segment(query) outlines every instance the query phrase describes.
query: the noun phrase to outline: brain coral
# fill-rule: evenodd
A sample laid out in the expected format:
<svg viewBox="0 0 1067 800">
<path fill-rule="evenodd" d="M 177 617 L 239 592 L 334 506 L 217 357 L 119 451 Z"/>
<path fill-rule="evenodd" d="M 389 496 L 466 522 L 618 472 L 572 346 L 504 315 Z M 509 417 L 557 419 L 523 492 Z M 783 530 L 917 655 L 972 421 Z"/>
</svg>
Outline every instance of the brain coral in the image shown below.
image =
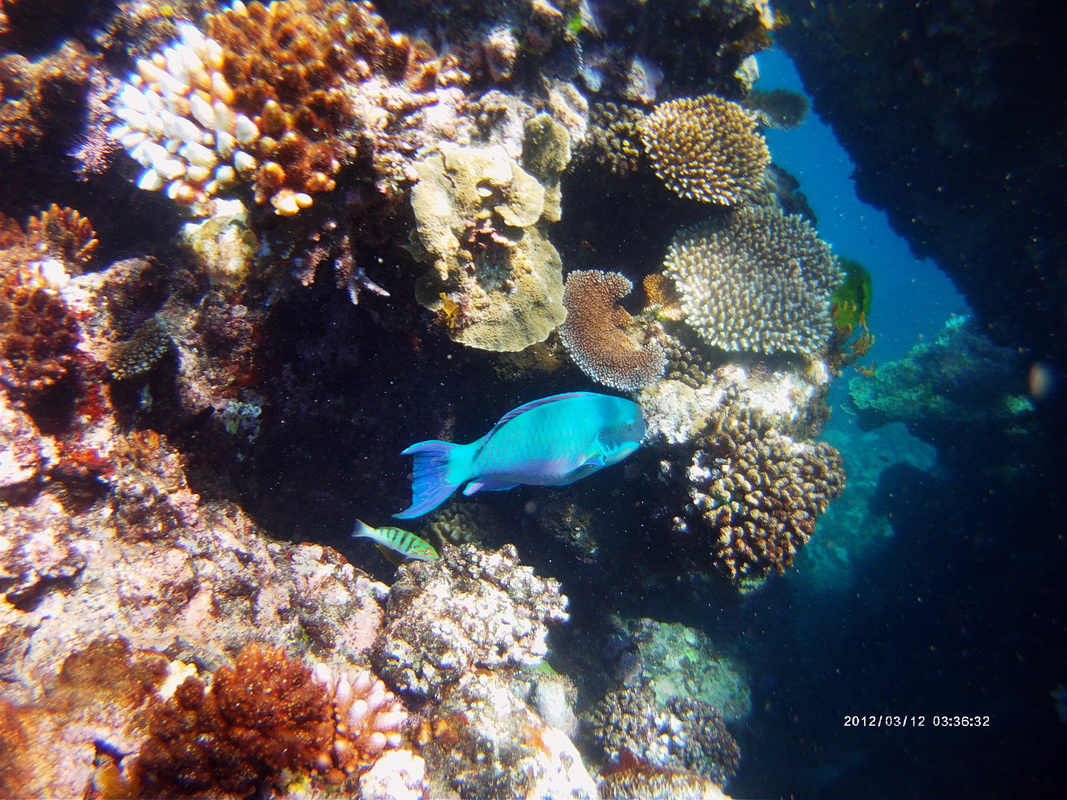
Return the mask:
<svg viewBox="0 0 1067 800">
<path fill-rule="evenodd" d="M 640 344 L 625 331 L 633 322 L 631 315 L 615 303 L 632 290 L 632 283 L 620 273 L 591 270 L 570 272 L 564 288 L 563 304 L 567 310 L 567 317 L 560 329 L 560 335 L 567 352 L 587 376 L 607 386 L 631 392 L 659 380 L 665 372 L 666 358 L 662 347 L 656 339 L 646 336 Z"/>
<path fill-rule="evenodd" d="M 795 555 L 814 533 L 816 520 L 844 488 L 845 478 L 841 456 L 830 444 L 795 441 L 752 415 L 738 413 L 729 405 L 713 419 L 709 435 L 700 441 L 688 471 L 689 504 L 684 515 L 675 519 L 675 527 L 691 547 L 709 556 L 717 572 L 744 592 L 758 588 L 771 573 L 783 573 L 792 565 Z"/>
<path fill-rule="evenodd" d="M 811 355 L 824 346 L 833 332 L 829 298 L 843 277 L 829 248 L 803 218 L 797 215 L 786 216 L 772 208 L 746 207 L 732 213 L 725 221 L 713 221 L 676 234 L 664 263 L 666 273 L 674 280 L 687 321 L 709 344 L 730 351 L 752 351 L 770 354 L 788 352 Z"/>
<path fill-rule="evenodd" d="M 705 202 L 736 206 L 760 188 L 764 169 L 770 164 L 770 154 L 763 136 L 757 130 L 755 116 L 739 105 L 711 94 L 695 98 L 681 98 L 659 104 L 641 126 L 641 136 L 655 172 L 671 190 L 681 196 Z"/>
<path fill-rule="evenodd" d="M 401 35 L 393 35 L 369 3 L 350 3 L 337 0 L 277 0 L 269 4 L 236 2 L 231 7 L 207 17 L 204 33 L 191 25 L 180 25 L 181 42 L 137 63 L 137 71 L 123 89 L 115 112 L 124 122 L 113 133 L 145 168 L 139 186 L 153 190 L 164 189 L 176 200 L 194 205 L 246 178 L 254 184 L 257 203 L 269 202 L 280 215 L 292 215 L 312 203 L 312 194 L 333 190 L 338 169 L 355 155 L 356 85 L 370 78 L 416 89 L 432 82 L 436 69 L 430 49 Z M 408 100 L 395 96 L 392 110 L 400 110 Z"/>
</svg>

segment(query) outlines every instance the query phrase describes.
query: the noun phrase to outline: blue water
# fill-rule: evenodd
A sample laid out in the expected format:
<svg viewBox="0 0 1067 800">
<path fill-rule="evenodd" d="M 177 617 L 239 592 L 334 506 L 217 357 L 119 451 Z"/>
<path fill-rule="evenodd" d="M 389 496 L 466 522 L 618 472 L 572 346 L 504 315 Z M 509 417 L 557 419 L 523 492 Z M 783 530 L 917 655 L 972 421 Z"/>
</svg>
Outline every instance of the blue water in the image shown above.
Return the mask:
<svg viewBox="0 0 1067 800">
<path fill-rule="evenodd" d="M 902 357 L 916 343 L 935 334 L 950 314 L 967 312 L 965 300 L 932 261 L 915 259 L 906 242 L 891 229 L 884 213 L 858 200 L 851 178 L 853 165 L 831 130 L 811 111 L 802 125 L 792 130 L 768 130 L 766 134 L 774 162 L 798 178 L 803 192 L 817 217 L 820 237 L 830 244 L 838 255 L 858 260 L 870 270 L 874 283 L 870 328 L 876 339 L 876 347 L 869 356 L 877 362 L 885 362 Z M 803 85 L 790 59 L 778 50 L 759 54 L 760 89 L 786 89 L 803 92 Z"/>
</svg>

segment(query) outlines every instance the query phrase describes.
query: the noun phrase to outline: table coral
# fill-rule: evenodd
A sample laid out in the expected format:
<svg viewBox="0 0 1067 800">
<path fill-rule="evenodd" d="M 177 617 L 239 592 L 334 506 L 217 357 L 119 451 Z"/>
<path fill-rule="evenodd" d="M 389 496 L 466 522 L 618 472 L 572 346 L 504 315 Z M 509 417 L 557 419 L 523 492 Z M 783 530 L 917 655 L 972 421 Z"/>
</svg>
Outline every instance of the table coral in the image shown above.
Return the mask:
<svg viewBox="0 0 1067 800">
<path fill-rule="evenodd" d="M 632 290 L 632 283 L 620 273 L 590 270 L 571 272 L 567 277 L 564 290 L 563 303 L 568 316 L 560 328 L 560 336 L 569 355 L 586 375 L 602 384 L 627 391 L 633 391 L 653 383 L 663 377 L 666 366 L 666 357 L 653 329 L 646 329 L 639 342 L 627 329 L 633 325 L 633 317 L 617 303 Z"/>
<path fill-rule="evenodd" d="M 519 566 L 517 550 L 510 544 L 495 552 L 482 552 L 470 544 L 457 547 L 443 545 L 438 561 L 404 564 L 389 594 L 383 631 L 375 642 L 370 656 L 378 673 L 405 696 L 418 700 L 439 699 L 444 690 L 473 668 L 503 669 L 535 664 L 547 655 L 547 626 L 567 620 L 566 601 L 555 580 L 538 578 L 530 567 Z"/>
<path fill-rule="evenodd" d="M 770 354 L 785 352 L 813 355 L 826 345 L 833 331 L 829 297 L 843 278 L 834 255 L 805 219 L 766 208 L 748 207 L 736 211 L 724 221 L 713 221 L 676 234 L 664 263 L 666 273 L 674 280 L 687 321 L 709 344 L 730 351 L 752 351 Z"/>
<path fill-rule="evenodd" d="M 706 95 L 696 98 L 682 98 L 659 104 L 641 125 L 640 134 L 654 171 L 670 189 L 679 195 L 704 202 L 731 206 L 740 204 L 761 188 L 764 169 L 770 164 L 770 155 L 765 140 L 758 131 L 754 115 L 739 105 L 714 95 Z"/>
</svg>

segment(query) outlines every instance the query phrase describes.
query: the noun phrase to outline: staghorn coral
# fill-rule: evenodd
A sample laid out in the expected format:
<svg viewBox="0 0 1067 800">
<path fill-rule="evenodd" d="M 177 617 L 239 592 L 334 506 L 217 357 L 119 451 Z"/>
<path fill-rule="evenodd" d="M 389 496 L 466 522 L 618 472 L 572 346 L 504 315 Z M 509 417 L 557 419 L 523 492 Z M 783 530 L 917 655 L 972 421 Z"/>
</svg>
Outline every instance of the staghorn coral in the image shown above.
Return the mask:
<svg viewBox="0 0 1067 800">
<path fill-rule="evenodd" d="M 764 169 L 770 164 L 770 155 L 765 140 L 757 130 L 753 115 L 737 104 L 712 94 L 694 98 L 682 98 L 659 104 L 640 127 L 641 137 L 655 172 L 671 190 L 681 196 L 705 202 L 731 206 L 740 204 L 761 189 Z"/>
<path fill-rule="evenodd" d="M 532 568 L 520 566 L 515 546 L 507 545 L 496 552 L 484 552 L 468 544 L 457 547 L 444 545 L 437 561 L 405 564 L 399 568 L 399 577 L 389 593 L 383 630 L 372 647 L 371 661 L 379 675 L 404 694 L 420 700 L 439 699 L 444 690 L 473 668 L 503 669 L 536 664 L 546 655 L 547 625 L 567 620 L 566 598 L 561 595 L 557 581 L 535 577 Z M 441 597 L 448 597 L 448 603 L 442 606 Z"/>
<path fill-rule="evenodd" d="M 412 250 L 421 260 L 433 260 L 435 270 L 417 286 L 417 300 L 429 309 L 443 312 L 442 320 L 451 339 L 477 348 L 513 352 L 545 339 L 564 318 L 561 257 L 539 227 L 543 217 L 548 219 L 545 187 L 499 145 L 466 148 L 444 143 L 439 153 L 414 164 L 419 178 L 410 195 L 417 226 L 412 238 Z"/>
<path fill-rule="evenodd" d="M 765 423 L 758 414 L 740 414 L 728 403 L 714 416 L 709 434 L 699 441 L 688 471 L 688 504 L 684 515 L 675 517 L 674 524 L 682 542 L 709 557 L 716 571 L 744 593 L 758 588 L 773 573 L 783 574 L 792 564 L 796 554 L 814 533 L 816 520 L 844 488 L 845 480 L 840 454 L 829 444 L 796 441 Z"/>
<path fill-rule="evenodd" d="M 62 262 L 73 272 L 80 272 L 91 260 L 99 243 L 89 220 L 74 209 L 61 207 L 54 203 L 45 211 L 28 219 L 26 237 L 29 246 L 37 249 Z"/>
<path fill-rule="evenodd" d="M 632 316 L 616 303 L 631 292 L 632 283 L 620 273 L 589 270 L 571 272 L 567 277 L 562 300 L 568 316 L 560 327 L 560 337 L 569 355 L 585 374 L 599 383 L 622 390 L 633 391 L 653 383 L 663 377 L 666 366 L 666 357 L 653 328 L 646 328 L 640 344 L 626 331 L 633 323 Z"/>
<path fill-rule="evenodd" d="M 116 113 L 124 122 L 113 133 L 146 169 L 138 185 L 151 190 L 165 189 L 174 200 L 196 205 L 244 180 L 253 183 L 256 203 L 270 203 L 279 215 L 293 215 L 312 204 L 314 194 L 333 190 L 338 169 L 355 157 L 358 143 L 356 122 L 366 110 L 358 87 L 361 82 L 374 82 L 377 95 L 375 129 L 384 128 L 390 115 L 399 116 L 429 102 L 387 93 L 388 85 L 417 90 L 432 85 L 436 71 L 434 55 L 425 45 L 391 32 L 369 3 L 348 3 L 337 0 L 278 0 L 269 4 L 236 2 L 232 7 L 206 17 L 204 32 L 188 24 L 178 26 L 181 42 L 137 63 L 137 71 L 122 90 Z"/>
<path fill-rule="evenodd" d="M 674 280 L 687 321 L 709 344 L 730 351 L 752 351 L 770 354 L 785 352 L 813 355 L 825 345 L 833 330 L 829 298 L 843 277 L 829 248 L 803 218 L 766 208 L 747 207 L 734 212 L 724 221 L 715 221 L 676 233 L 664 263 L 665 272 Z"/>
</svg>

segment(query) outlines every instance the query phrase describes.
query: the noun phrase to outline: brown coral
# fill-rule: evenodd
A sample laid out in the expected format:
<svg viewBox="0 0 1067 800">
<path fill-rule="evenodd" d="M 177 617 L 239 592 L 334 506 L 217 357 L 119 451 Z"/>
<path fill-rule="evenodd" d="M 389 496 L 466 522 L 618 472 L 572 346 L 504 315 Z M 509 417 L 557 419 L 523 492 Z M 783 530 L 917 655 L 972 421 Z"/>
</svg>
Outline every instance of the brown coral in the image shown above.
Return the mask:
<svg viewBox="0 0 1067 800">
<path fill-rule="evenodd" d="M 11 245 L 0 251 L 0 382 L 25 395 L 36 395 L 60 382 L 70 375 L 77 361 L 76 346 L 80 336 L 75 317 L 57 291 L 69 277 L 63 264 L 50 257 L 34 236 L 22 236 L 18 227 L 0 218 L 1 239 Z"/>
<path fill-rule="evenodd" d="M 602 384 L 630 392 L 653 383 L 663 376 L 666 366 L 666 358 L 661 345 L 651 335 L 646 335 L 640 344 L 626 333 L 633 323 L 633 317 L 616 302 L 628 294 L 633 284 L 620 273 L 590 270 L 570 272 L 567 279 L 562 300 L 568 314 L 560 329 L 560 336 L 568 353 L 585 374 Z"/>
<path fill-rule="evenodd" d="M 704 202 L 738 206 L 761 188 L 764 169 L 770 164 L 770 154 L 763 136 L 758 132 L 755 116 L 739 105 L 714 95 L 706 95 L 695 98 L 682 98 L 658 104 L 641 127 L 641 137 L 655 172 L 671 190 L 681 196 Z"/>
<path fill-rule="evenodd" d="M 187 677 L 170 700 L 154 709 L 148 720 L 149 736 L 139 752 L 134 769 L 143 796 L 184 796 L 220 793 L 244 795 L 266 787 L 286 769 L 305 768 L 328 764 L 333 730 L 332 706 L 326 688 L 313 678 L 312 670 L 277 650 L 255 643 L 244 646 L 233 668 L 223 667 L 215 672 L 208 687 L 199 677 Z"/>
<path fill-rule="evenodd" d="M 139 326 L 129 339 L 114 345 L 108 357 L 107 366 L 113 378 L 122 380 L 144 374 L 151 370 L 155 365 L 171 348 L 171 340 L 168 330 L 158 316 L 154 315 Z"/>
<path fill-rule="evenodd" d="M 63 263 L 80 271 L 91 259 L 99 243 L 90 221 L 74 209 L 61 207 L 53 203 L 48 209 L 40 214 L 30 218 L 27 227 L 27 238 L 31 246 L 35 246 Z"/>
<path fill-rule="evenodd" d="M 606 166 L 613 173 L 620 176 L 633 174 L 639 170 L 643 162 L 640 131 L 646 116 L 645 112 L 636 106 L 612 102 L 594 103 L 590 109 L 588 152 L 595 161 Z"/>
<path fill-rule="evenodd" d="M 806 220 L 796 215 L 787 216 L 772 208 L 747 207 L 733 213 L 724 221 L 715 221 L 677 233 L 664 263 L 666 273 L 674 280 L 687 321 L 709 344 L 729 351 L 784 352 L 812 355 L 825 346 L 833 330 L 829 299 L 842 277 L 835 257 Z"/>
<path fill-rule="evenodd" d="M 688 471 L 690 504 L 684 516 L 675 519 L 675 526 L 688 540 L 694 535 L 693 523 L 701 533 L 699 547 L 709 554 L 718 572 L 742 591 L 756 589 L 771 573 L 783 573 L 792 565 L 795 555 L 814 533 L 817 517 L 825 512 L 829 504 L 844 489 L 845 479 L 841 455 L 827 443 L 811 443 L 794 440 L 751 415 L 741 415 L 728 404 L 713 420 L 709 434 L 701 440 Z"/>
<path fill-rule="evenodd" d="M 350 144 L 342 135 L 354 120 L 353 102 L 345 82 L 358 83 L 374 74 L 414 89 L 431 85 L 436 68 L 431 49 L 400 34 L 394 35 L 369 3 L 353 3 L 324 0 L 278 0 L 268 5 L 256 2 L 227 9 L 207 18 L 206 34 L 223 47 L 222 74 L 233 92 L 232 107 L 255 121 L 261 134 L 251 153 L 260 163 L 255 175 L 256 202 L 270 201 L 282 214 L 298 209 L 311 194 L 332 190 L 340 165 L 351 157 Z"/>
</svg>

